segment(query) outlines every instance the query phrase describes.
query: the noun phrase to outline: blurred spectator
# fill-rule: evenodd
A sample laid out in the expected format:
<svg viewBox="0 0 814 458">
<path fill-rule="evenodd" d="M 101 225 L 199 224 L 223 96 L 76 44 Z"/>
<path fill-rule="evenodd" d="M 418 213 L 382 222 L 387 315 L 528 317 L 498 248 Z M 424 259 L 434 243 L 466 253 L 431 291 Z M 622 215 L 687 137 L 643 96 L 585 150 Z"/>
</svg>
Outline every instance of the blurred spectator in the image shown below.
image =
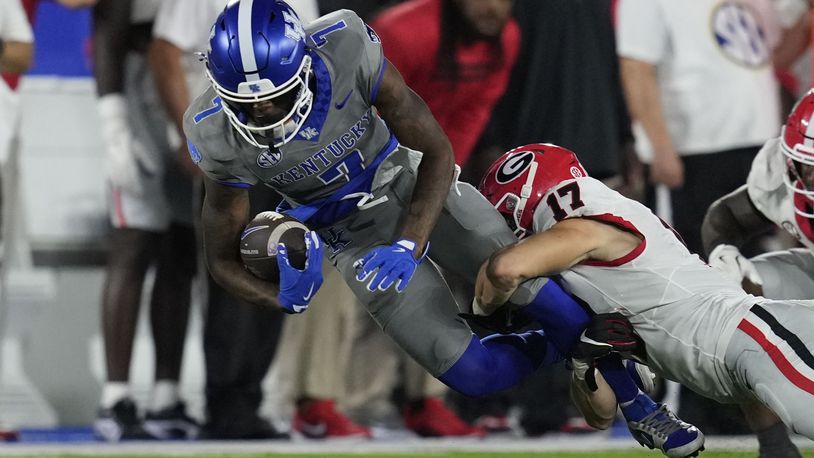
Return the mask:
<svg viewBox="0 0 814 458">
<path fill-rule="evenodd" d="M 18 96 L 15 91 L 18 77 L 31 66 L 33 57 L 33 35 L 30 22 L 20 0 L 8 0 L 0 2 L 0 71 L 4 76 L 0 80 L 0 337 L 4 334 L 6 323 L 6 314 L 9 264 L 15 262 L 14 253 L 22 249 L 18 239 L 22 235 L 19 229 L 20 223 L 18 216 L 19 208 L 19 187 L 17 182 L 18 170 L 20 109 Z M 16 437 L 10 425 L 0 424 L 0 440 L 10 440 Z M 33 2 L 29 2 L 28 6 L 33 9 Z"/>
<path fill-rule="evenodd" d="M 410 0 L 382 12 L 371 24 L 381 38 L 386 58 L 399 70 L 408 86 L 424 99 L 450 140 L 458 166 L 466 166 L 499 98 L 503 95 L 520 46 L 520 35 L 516 22 L 511 18 L 512 0 Z"/>
<path fill-rule="evenodd" d="M 6 245 L 16 222 L 12 217 L 17 213 L 15 209 L 18 197 L 16 180 L 18 155 L 18 132 L 20 120 L 19 98 L 15 91 L 18 83 L 19 75 L 28 70 L 33 61 L 33 35 L 31 25 L 20 0 L 9 0 L 0 3 L 0 71 L 3 77 L 0 81 L 0 295 L 5 294 L 5 273 L 8 261 L 7 257 L 16 244 Z M 29 12 L 33 13 L 34 2 L 28 2 Z"/>
<path fill-rule="evenodd" d="M 617 14 L 617 48 L 625 94 L 635 127 L 637 150 L 649 167 L 649 176 L 653 184 L 669 187 L 673 223 L 692 252 L 702 253 L 700 229 L 705 212 L 712 202 L 744 183 L 753 159 L 765 140 L 775 135 L 780 125 L 779 92 L 772 65 L 774 52 L 783 52 L 781 30 L 771 0 L 713 1 L 678 2 L 667 0 L 619 0 Z M 684 388 L 680 416 L 708 433 L 729 433 L 746 430 L 731 419 L 739 414 L 703 400 Z"/>
<path fill-rule="evenodd" d="M 774 56 L 777 73 L 781 88 L 782 113 L 788 113 L 796 101 L 806 93 L 812 81 L 811 30 L 811 0 L 774 0 L 778 18 L 781 24 L 787 31 L 783 49 L 778 49 Z"/>
<path fill-rule="evenodd" d="M 8 0 L 0 2 L 0 92 L 0 338 L 5 334 L 7 324 L 6 319 L 9 269 L 13 267 L 30 267 L 31 255 L 25 229 L 22 193 L 18 182 L 19 172 L 19 131 L 21 112 L 17 89 L 21 75 L 32 65 L 33 53 L 33 36 L 32 29 L 39 0 Z M 73 8 L 92 6 L 97 0 L 56 0 L 63 6 Z M 16 432 L 4 430 L 7 425 L 0 425 L 0 440 L 12 440 L 16 438 Z"/>
<path fill-rule="evenodd" d="M 227 293 L 208 276 L 208 291 L 204 335 L 204 349 L 206 364 L 206 391 L 207 419 L 204 429 L 204 436 L 209 439 L 270 439 L 287 438 L 287 434 L 277 431 L 269 421 L 261 417 L 258 412 L 262 399 L 261 383 L 268 370 L 275 352 L 281 329 L 282 313 L 276 310 L 262 309 L 240 301 Z M 192 96 L 202 92 L 208 85 L 201 63 L 194 53 L 206 50 L 212 24 L 225 5 L 224 0 L 164 0 L 157 16 L 150 53 L 151 64 L 159 91 L 178 135 L 183 139 L 183 115 Z M 258 187 L 251 191 L 252 214 L 274 207 L 279 197 L 269 189 Z M 306 22 L 316 18 L 316 3 L 312 0 L 295 0 L 290 2 Z M 185 139 L 179 145 L 177 158 L 187 173 L 198 177 L 199 169 L 190 160 Z"/>
<path fill-rule="evenodd" d="M 611 0 L 588 1 L 556 0 L 541 2 L 533 0 L 517 0 L 514 13 L 523 37 L 519 56 L 505 95 L 497 109 L 493 122 L 497 136 L 503 143 L 501 151 L 520 145 L 543 141 L 557 144 L 581 153 L 579 157 L 591 175 L 603 181 L 620 175 L 624 145 L 630 141 L 630 127 L 619 78 L 611 13 Z"/>
<path fill-rule="evenodd" d="M 629 108 L 635 121 L 637 150 L 650 168 L 649 173 L 653 183 L 670 187 L 674 225 L 692 252 L 701 252 L 700 227 L 705 211 L 714 200 L 743 183 L 752 160 L 762 143 L 774 134 L 779 125 L 778 87 L 772 67 L 772 53 L 779 43 L 781 31 L 770 0 L 682 2 L 635 0 L 620 0 L 617 13 L 617 43 L 621 72 Z"/>
<path fill-rule="evenodd" d="M 99 98 L 98 103 L 102 134 L 106 151 L 112 233 L 102 297 L 102 321 L 107 373 L 94 430 L 98 438 L 105 440 L 168 438 L 192 438 L 198 434 L 198 425 L 186 414 L 184 404 L 179 397 L 178 386 L 189 312 L 191 281 L 196 269 L 196 247 L 192 221 L 192 184 L 189 176 L 181 171 L 173 153 L 177 148 L 167 136 L 169 121 L 163 109 L 147 65 L 146 52 L 151 39 L 151 26 L 160 3 L 148 0 L 101 0 L 94 9 L 94 70 Z M 133 344 L 145 275 L 151 265 L 156 266 L 150 304 L 150 320 L 155 351 L 155 381 L 145 421 L 140 418 L 128 385 Z"/>
</svg>

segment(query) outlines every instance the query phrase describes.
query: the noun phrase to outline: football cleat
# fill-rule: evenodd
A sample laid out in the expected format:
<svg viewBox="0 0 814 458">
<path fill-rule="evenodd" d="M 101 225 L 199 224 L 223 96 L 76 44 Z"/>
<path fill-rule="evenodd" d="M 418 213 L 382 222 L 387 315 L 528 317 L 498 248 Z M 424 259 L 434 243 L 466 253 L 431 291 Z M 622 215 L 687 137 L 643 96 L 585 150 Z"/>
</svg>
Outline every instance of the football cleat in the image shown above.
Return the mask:
<svg viewBox="0 0 814 458">
<path fill-rule="evenodd" d="M 628 428 L 635 439 L 642 445 L 652 449 L 659 449 L 665 455 L 671 458 L 684 458 L 697 456 L 704 448 L 704 434 L 694 426 L 682 421 L 663 404 L 659 404 L 657 409 L 637 421 L 627 420 Z"/>
<path fill-rule="evenodd" d="M 403 414 L 405 426 L 420 436 L 425 437 L 485 437 L 486 431 L 483 427 L 473 426 L 467 423 L 458 416 L 438 398 L 431 397 L 407 404 Z"/>
<path fill-rule="evenodd" d="M 110 408 L 104 409 L 100 409 L 97 417 L 93 425 L 94 434 L 98 440 L 109 442 L 117 442 L 125 440 L 153 440 L 157 438 L 144 429 L 143 424 L 137 413 L 137 409 L 135 404 L 131 399 L 125 398 L 116 403 Z"/>
<path fill-rule="evenodd" d="M 180 401 L 173 406 L 157 412 L 148 412 L 145 417 L 143 424 L 144 429 L 154 436 L 160 439 L 177 439 L 192 440 L 197 438 L 200 433 L 200 425 L 193 419 L 187 415 L 184 403 Z"/>
<path fill-rule="evenodd" d="M 287 433 L 279 430 L 267 420 L 254 414 L 248 415 L 240 415 L 225 417 L 222 415 L 218 417 L 219 421 L 213 423 L 211 422 L 203 426 L 201 433 L 201 437 L 206 440 L 289 440 L 291 436 Z"/>
<path fill-rule="evenodd" d="M 306 437 L 314 439 L 335 438 L 371 438 L 372 434 L 369 428 L 359 425 L 343 414 L 336 410 L 334 400 L 313 400 L 307 402 L 295 412 L 292 429 Z"/>
</svg>

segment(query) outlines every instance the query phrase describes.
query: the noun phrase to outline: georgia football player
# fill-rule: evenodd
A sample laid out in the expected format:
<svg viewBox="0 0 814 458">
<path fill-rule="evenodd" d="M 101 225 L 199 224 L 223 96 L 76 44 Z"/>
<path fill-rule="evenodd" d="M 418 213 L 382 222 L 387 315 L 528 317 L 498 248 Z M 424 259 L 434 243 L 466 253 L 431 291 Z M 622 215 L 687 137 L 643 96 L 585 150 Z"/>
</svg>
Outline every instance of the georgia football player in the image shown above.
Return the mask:
<svg viewBox="0 0 814 458">
<path fill-rule="evenodd" d="M 626 198 L 586 174 L 573 152 L 553 145 L 539 144 L 512 149 L 493 164 L 480 186 L 482 192 L 511 224 L 526 235 L 520 242 L 495 254 L 482 267 L 476 283 L 476 300 L 487 311 L 503 302 L 520 282 L 539 276 L 560 275 L 565 290 L 585 301 L 595 313 L 617 312 L 627 317 L 646 345 L 647 363 L 656 373 L 685 385 L 704 396 L 723 402 L 740 404 L 747 413 L 747 420 L 755 432 L 784 430 L 781 420 L 795 431 L 814 440 L 814 355 L 814 328 L 814 301 L 775 301 L 749 295 L 719 271 L 705 264 L 697 255 L 690 253 L 676 234 L 644 205 Z M 794 447 L 786 437 L 785 447 Z"/>
<path fill-rule="evenodd" d="M 702 237 L 709 264 L 723 272 L 734 281 L 745 284 L 747 291 L 757 293 L 772 299 L 814 299 L 814 256 L 811 251 L 814 245 L 814 137 L 814 88 L 795 105 L 781 131 L 781 135 L 768 141 L 754 159 L 746 184 L 715 202 L 709 209 L 702 226 Z M 767 253 L 749 260 L 741 254 L 740 247 L 753 236 L 767 231 L 776 225 L 789 232 L 805 247 Z M 763 289 L 750 291 L 749 285 L 758 285 Z"/>
</svg>

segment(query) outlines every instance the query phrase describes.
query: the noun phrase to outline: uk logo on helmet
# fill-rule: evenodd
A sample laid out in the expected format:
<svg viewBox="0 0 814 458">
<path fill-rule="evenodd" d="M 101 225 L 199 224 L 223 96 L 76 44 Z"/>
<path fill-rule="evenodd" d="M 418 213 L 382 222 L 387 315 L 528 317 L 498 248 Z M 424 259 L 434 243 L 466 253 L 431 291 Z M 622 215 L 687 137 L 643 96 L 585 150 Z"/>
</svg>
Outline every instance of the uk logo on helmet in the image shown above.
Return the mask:
<svg viewBox="0 0 814 458">
<path fill-rule="evenodd" d="M 285 30 L 284 32 L 285 36 L 292 40 L 297 41 L 302 41 L 305 37 L 305 32 L 300 21 L 294 16 L 286 10 L 283 10 L 282 13 L 284 20 L 285 26 Z"/>
<path fill-rule="evenodd" d="M 261 89 L 259 85 L 257 84 L 251 84 L 250 83 L 249 88 L 252 93 L 256 93 L 261 92 Z"/>
</svg>

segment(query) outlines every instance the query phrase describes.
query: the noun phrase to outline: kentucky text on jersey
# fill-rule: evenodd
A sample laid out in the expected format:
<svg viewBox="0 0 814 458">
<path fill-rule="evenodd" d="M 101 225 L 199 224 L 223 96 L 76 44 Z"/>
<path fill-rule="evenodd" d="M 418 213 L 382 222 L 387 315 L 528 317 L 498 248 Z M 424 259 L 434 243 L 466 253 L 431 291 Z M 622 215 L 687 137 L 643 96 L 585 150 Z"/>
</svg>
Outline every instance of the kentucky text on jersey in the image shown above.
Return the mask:
<svg viewBox="0 0 814 458">
<path fill-rule="evenodd" d="M 326 168 L 333 163 L 335 159 L 342 158 L 347 152 L 352 150 L 358 141 L 368 129 L 366 127 L 370 122 L 371 111 L 368 111 L 345 133 L 340 136 L 299 164 L 272 178 L 270 181 L 277 185 L 281 185 L 288 184 L 318 173 Z M 337 175 L 335 179 L 340 178 Z"/>
</svg>

